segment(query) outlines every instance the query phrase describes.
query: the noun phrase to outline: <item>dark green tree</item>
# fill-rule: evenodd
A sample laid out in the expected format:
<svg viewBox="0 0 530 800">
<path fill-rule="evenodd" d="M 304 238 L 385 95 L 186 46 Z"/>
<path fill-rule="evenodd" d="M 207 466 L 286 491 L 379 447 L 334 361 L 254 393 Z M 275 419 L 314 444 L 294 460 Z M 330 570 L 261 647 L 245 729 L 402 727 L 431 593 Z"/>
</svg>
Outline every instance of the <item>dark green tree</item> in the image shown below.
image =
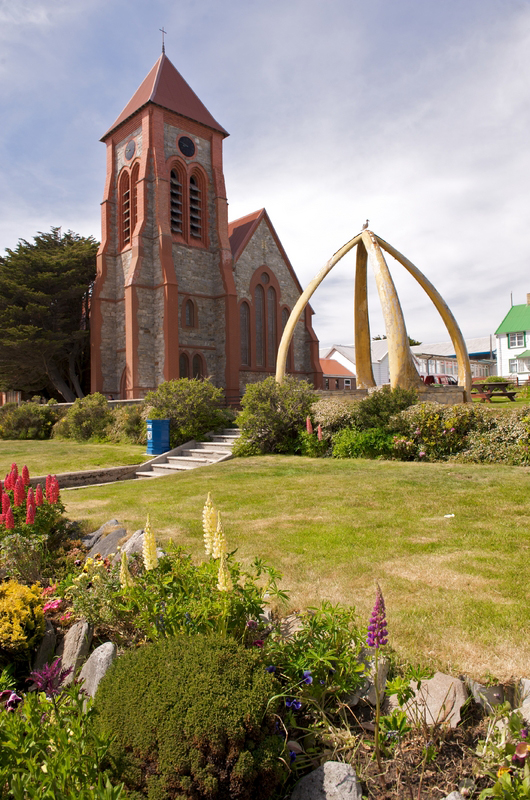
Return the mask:
<svg viewBox="0 0 530 800">
<path fill-rule="evenodd" d="M 21 239 L 14 250 L 7 249 L 5 257 L 0 257 L 0 389 L 28 391 L 56 390 L 67 402 L 84 396 L 83 387 L 89 368 L 89 319 L 90 299 L 96 272 L 96 256 L 98 244 L 93 237 L 83 237 L 71 231 L 61 235 L 61 229 L 52 227 L 49 233 L 38 232 L 33 243 Z"/>
</svg>

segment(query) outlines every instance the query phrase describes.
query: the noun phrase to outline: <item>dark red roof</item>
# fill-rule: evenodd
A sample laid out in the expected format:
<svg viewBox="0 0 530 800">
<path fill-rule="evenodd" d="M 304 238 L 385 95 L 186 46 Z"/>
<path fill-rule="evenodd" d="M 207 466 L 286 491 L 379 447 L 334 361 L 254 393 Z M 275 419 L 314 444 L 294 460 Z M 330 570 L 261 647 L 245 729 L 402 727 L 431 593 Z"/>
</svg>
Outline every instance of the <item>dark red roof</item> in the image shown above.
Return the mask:
<svg viewBox="0 0 530 800">
<path fill-rule="evenodd" d="M 158 60 L 117 119 L 102 138 L 102 141 L 121 124 L 149 102 L 165 108 L 220 132 L 225 136 L 230 135 L 213 117 L 163 52 Z"/>
<path fill-rule="evenodd" d="M 261 220 L 265 215 L 265 209 L 261 209 L 244 217 L 229 223 L 228 228 L 228 232 L 232 254 L 235 262 L 237 260 Z"/>
</svg>

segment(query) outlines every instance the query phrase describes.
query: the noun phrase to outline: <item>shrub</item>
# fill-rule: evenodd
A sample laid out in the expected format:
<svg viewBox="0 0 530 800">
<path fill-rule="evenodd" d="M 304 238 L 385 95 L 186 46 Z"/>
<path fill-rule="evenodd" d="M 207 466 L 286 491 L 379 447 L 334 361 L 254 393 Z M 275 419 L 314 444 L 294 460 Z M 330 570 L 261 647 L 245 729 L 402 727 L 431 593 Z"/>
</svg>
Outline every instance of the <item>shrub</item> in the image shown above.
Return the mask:
<svg viewBox="0 0 530 800">
<path fill-rule="evenodd" d="M 247 385 L 241 404 L 243 409 L 237 420 L 242 433 L 235 445 L 233 451 L 234 455 L 256 455 L 264 453 L 292 453 L 296 450 L 298 433 L 305 425 L 316 397 L 312 387 L 307 381 L 299 381 L 291 376 L 286 376 L 282 384 L 277 383 L 273 375 L 260 382 Z"/>
<path fill-rule="evenodd" d="M 209 380 L 183 378 L 162 383 L 155 391 L 148 392 L 145 398 L 143 415 L 144 419 L 152 418 L 161 419 L 170 419 L 170 443 L 172 448 L 191 440 L 200 438 L 206 433 L 226 425 L 230 416 L 222 406 L 224 399 L 223 390 L 215 387 Z"/>
<path fill-rule="evenodd" d="M 14 580 L 9 580 L 0 584 L 0 651 L 4 661 L 27 658 L 43 636 L 45 628 L 44 616 L 42 611 L 43 605 L 40 586 L 36 585 L 29 587 L 23 585 Z"/>
<path fill-rule="evenodd" d="M 384 386 L 372 392 L 353 407 L 353 426 L 359 430 L 366 430 L 372 428 L 381 428 L 389 431 L 393 430 L 391 420 L 394 415 L 417 402 L 417 394 L 416 389 L 406 390 L 398 387 L 393 389 Z"/>
<path fill-rule="evenodd" d="M 530 463 L 530 416 L 528 408 L 520 407 L 508 412 L 504 411 L 497 414 L 484 410 L 485 424 L 470 432 L 465 442 L 465 448 L 456 456 L 457 460 L 470 463 L 503 463 L 513 465 L 526 465 Z"/>
<path fill-rule="evenodd" d="M 375 428 L 364 430 L 358 430 L 354 428 L 340 430 L 333 438 L 333 457 L 340 458 L 361 458 L 359 457 L 372 458 L 391 456 L 393 448 L 393 436 L 381 428 Z"/>
<path fill-rule="evenodd" d="M 311 410 L 311 415 L 315 426 L 321 425 L 324 440 L 330 441 L 333 434 L 344 428 L 350 427 L 353 423 L 354 415 L 355 402 L 347 402 L 330 398 L 324 398 L 314 403 Z"/>
<path fill-rule="evenodd" d="M 58 420 L 63 412 L 58 410 L 55 405 L 45 405 L 31 401 L 20 404 L 10 403 L 0 408 L 0 438 L 5 439 L 50 439 L 54 425 Z"/>
<path fill-rule="evenodd" d="M 69 438 L 78 441 L 87 441 L 91 439 L 101 441 L 106 439 L 113 420 L 113 416 L 106 399 L 101 393 L 94 393 L 82 398 L 78 398 L 68 410 L 63 418 L 55 424 L 53 431 L 54 438 Z"/>
<path fill-rule="evenodd" d="M 284 745 L 274 731 L 274 702 L 268 702 L 277 691 L 277 681 L 264 670 L 260 652 L 249 650 L 228 639 L 198 635 L 193 637 L 177 636 L 127 652 L 116 660 L 102 680 L 95 698 L 98 730 L 116 738 L 111 750 L 117 762 L 117 773 L 126 786 L 153 800 L 179 798 L 218 800 L 256 800 L 268 798 L 281 779 L 282 773 L 279 757 Z"/>
<path fill-rule="evenodd" d="M 107 430 L 107 437 L 109 441 L 117 443 L 146 444 L 146 430 L 145 421 L 142 411 L 143 406 L 140 403 L 135 405 L 118 406 L 111 409 L 112 419 Z"/>
</svg>

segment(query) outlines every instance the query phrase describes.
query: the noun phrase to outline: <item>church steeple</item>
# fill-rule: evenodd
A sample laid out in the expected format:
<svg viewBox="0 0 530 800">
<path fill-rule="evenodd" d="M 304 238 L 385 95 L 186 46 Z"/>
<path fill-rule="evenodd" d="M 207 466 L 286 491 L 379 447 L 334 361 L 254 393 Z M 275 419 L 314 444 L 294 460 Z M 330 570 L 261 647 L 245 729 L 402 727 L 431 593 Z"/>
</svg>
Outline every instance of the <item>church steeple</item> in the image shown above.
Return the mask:
<svg viewBox="0 0 530 800">
<path fill-rule="evenodd" d="M 147 104 L 152 103 L 210 128 L 221 133 L 225 138 L 229 134 L 213 117 L 164 53 L 163 52 L 129 102 L 113 124 L 101 139 L 102 142 L 118 127 Z"/>
</svg>

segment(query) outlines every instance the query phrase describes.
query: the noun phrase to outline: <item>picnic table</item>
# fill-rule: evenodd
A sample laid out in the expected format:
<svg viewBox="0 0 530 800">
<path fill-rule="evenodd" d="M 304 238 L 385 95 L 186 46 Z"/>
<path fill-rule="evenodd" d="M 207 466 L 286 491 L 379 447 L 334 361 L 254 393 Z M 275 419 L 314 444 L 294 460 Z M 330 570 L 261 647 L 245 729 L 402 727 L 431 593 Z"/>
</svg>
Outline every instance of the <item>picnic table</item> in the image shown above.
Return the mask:
<svg viewBox="0 0 530 800">
<path fill-rule="evenodd" d="M 507 387 L 511 385 L 511 381 L 501 382 L 500 381 L 491 383 L 477 382 L 473 383 L 471 392 L 473 397 L 481 398 L 482 402 L 487 402 L 491 403 L 492 398 L 497 397 L 507 397 L 510 401 L 515 402 L 516 390 L 507 391 Z"/>
</svg>

